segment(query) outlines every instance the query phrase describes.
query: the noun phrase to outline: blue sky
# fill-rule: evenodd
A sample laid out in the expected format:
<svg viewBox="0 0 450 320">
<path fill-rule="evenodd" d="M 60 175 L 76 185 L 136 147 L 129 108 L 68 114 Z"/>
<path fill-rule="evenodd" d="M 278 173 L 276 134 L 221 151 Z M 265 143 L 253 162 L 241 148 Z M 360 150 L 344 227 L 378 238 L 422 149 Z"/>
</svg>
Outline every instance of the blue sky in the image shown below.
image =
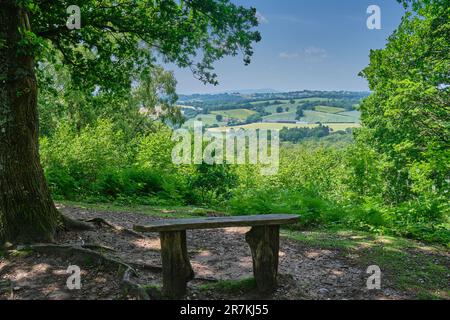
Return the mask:
<svg viewBox="0 0 450 320">
<path fill-rule="evenodd" d="M 387 38 L 399 24 L 404 11 L 401 5 L 394 0 L 231 0 L 235 3 L 255 7 L 261 16 L 259 29 L 263 40 L 255 46 L 255 52 L 252 63 L 245 67 L 240 56 L 227 58 L 215 64 L 220 83 L 218 86 L 204 85 L 193 77 L 189 70 L 183 70 L 172 66 L 168 68 L 174 71 L 178 82 L 178 93 L 208 93 L 242 89 L 254 89 L 269 88 L 281 91 L 293 91 L 306 89 L 319 90 L 354 90 L 359 91 L 368 90 L 367 82 L 356 75 L 368 64 L 370 50 L 384 47 Z M 365 23 L 370 14 L 366 12 L 369 5 L 378 5 L 381 10 L 382 30 L 369 30 Z"/>
</svg>

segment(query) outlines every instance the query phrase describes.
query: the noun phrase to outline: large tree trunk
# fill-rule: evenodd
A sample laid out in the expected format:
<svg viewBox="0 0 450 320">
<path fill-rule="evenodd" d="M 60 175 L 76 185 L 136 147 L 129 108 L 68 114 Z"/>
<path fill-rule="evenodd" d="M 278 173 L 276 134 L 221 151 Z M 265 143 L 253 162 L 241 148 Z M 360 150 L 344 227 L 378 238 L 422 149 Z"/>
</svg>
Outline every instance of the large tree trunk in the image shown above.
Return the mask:
<svg viewBox="0 0 450 320">
<path fill-rule="evenodd" d="M 0 7 L 0 241 L 25 242 L 51 241 L 56 229 L 61 222 L 61 216 L 55 207 L 45 180 L 39 157 L 38 140 L 37 87 L 34 69 L 33 52 L 19 43 L 23 38 L 20 31 L 30 30 L 28 17 L 25 11 L 18 7 L 15 0 L 0 0 Z"/>
</svg>

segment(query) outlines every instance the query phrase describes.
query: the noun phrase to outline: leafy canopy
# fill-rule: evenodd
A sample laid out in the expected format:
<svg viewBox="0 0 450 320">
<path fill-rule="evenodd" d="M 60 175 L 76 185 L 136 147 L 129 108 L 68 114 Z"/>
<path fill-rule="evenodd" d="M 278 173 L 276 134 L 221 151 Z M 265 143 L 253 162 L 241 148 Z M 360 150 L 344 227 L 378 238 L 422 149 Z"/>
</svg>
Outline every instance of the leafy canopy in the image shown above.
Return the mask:
<svg viewBox="0 0 450 320">
<path fill-rule="evenodd" d="M 62 54 L 64 63 L 70 67 L 73 85 L 84 87 L 94 87 L 98 90 L 125 90 L 130 87 L 132 73 L 154 63 L 158 57 L 164 61 L 191 68 L 195 76 L 204 82 L 216 84 L 217 78 L 213 68 L 213 63 L 227 55 L 243 54 L 244 63 L 248 64 L 253 53 L 252 45 L 261 39 L 260 34 L 253 29 L 258 25 L 255 9 L 235 5 L 226 0 L 80 0 L 76 3 L 81 9 L 81 29 L 70 30 L 65 26 L 69 16 L 66 11 L 73 1 L 27 0 L 20 0 L 19 3 L 28 10 L 31 28 L 26 37 L 28 46 L 39 59 L 47 59 L 51 61 L 57 50 Z"/>
</svg>

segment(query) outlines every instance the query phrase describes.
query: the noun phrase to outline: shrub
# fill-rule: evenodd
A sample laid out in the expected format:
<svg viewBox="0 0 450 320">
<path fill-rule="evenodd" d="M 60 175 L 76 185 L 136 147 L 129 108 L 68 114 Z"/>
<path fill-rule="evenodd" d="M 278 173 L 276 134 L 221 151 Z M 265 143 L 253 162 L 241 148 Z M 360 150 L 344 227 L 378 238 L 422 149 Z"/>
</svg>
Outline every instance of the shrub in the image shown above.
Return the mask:
<svg viewBox="0 0 450 320">
<path fill-rule="evenodd" d="M 237 214 L 261 214 L 280 213 L 295 214 L 300 215 L 299 226 L 304 227 L 322 226 L 330 223 L 334 223 L 343 218 L 342 209 L 335 205 L 321 198 L 316 194 L 311 191 L 305 190 L 284 190 L 277 188 L 265 188 L 263 189 L 240 189 L 235 191 L 229 203 L 229 208 L 232 213 Z"/>
</svg>

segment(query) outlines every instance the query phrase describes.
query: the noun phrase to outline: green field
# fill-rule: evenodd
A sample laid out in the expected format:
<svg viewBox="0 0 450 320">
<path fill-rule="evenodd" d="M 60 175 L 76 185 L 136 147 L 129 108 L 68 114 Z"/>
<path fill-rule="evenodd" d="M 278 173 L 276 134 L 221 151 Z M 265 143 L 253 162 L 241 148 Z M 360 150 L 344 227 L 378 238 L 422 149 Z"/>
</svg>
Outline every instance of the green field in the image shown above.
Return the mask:
<svg viewBox="0 0 450 320">
<path fill-rule="evenodd" d="M 295 109 L 293 110 L 288 112 L 278 113 L 274 113 L 268 116 L 263 117 L 264 120 L 269 121 L 295 121 L 296 119 L 296 111 Z"/>
<path fill-rule="evenodd" d="M 316 108 L 315 106 L 315 111 L 321 112 L 330 113 L 334 114 L 343 112 L 346 110 L 343 108 L 328 106 L 317 106 Z"/>
<path fill-rule="evenodd" d="M 305 110 L 304 113 L 304 117 L 301 118 L 300 121 L 310 123 L 315 123 L 319 122 L 324 123 L 343 123 L 352 122 L 359 123 L 359 112 L 351 113 L 353 112 L 345 113 L 334 113 Z M 296 109 L 288 112 L 278 113 L 274 113 L 268 116 L 262 117 L 266 121 L 296 121 Z M 343 110 L 338 108 L 330 107 L 326 107 L 329 108 Z"/>
<path fill-rule="evenodd" d="M 250 116 L 257 113 L 255 111 L 246 109 L 234 109 L 232 110 L 223 110 L 215 111 L 211 112 L 211 114 L 216 115 L 221 115 L 226 118 L 229 118 L 241 120 L 245 120 Z"/>
<path fill-rule="evenodd" d="M 193 126 L 194 121 L 200 121 L 203 123 L 204 127 L 205 125 L 210 126 L 216 124 L 220 126 L 222 126 L 226 125 L 226 122 L 218 122 L 216 119 L 216 115 L 214 114 L 200 114 L 193 118 L 192 118 L 185 122 L 183 126 L 189 128 Z"/>
<path fill-rule="evenodd" d="M 319 125 L 315 124 L 296 124 L 274 123 L 255 123 L 246 125 L 239 126 L 227 127 L 223 126 L 218 128 L 212 128 L 208 131 L 215 132 L 222 132 L 227 131 L 230 129 L 263 129 L 270 130 L 268 129 L 276 130 L 280 130 L 284 128 L 313 128 Z M 357 128 L 361 125 L 357 123 L 323 123 L 323 125 L 328 126 L 334 131 L 344 130 L 348 128 Z"/>
<path fill-rule="evenodd" d="M 352 111 L 350 111 L 339 113 L 339 115 L 341 115 L 349 117 L 355 122 L 359 122 L 361 117 L 361 112 L 356 110 Z"/>
<path fill-rule="evenodd" d="M 353 117 L 348 116 L 339 114 L 335 114 L 322 112 L 306 110 L 304 113 L 305 116 L 301 118 L 301 121 L 312 123 L 320 122 L 323 123 L 336 123 L 355 122 L 355 118 Z"/>
</svg>

